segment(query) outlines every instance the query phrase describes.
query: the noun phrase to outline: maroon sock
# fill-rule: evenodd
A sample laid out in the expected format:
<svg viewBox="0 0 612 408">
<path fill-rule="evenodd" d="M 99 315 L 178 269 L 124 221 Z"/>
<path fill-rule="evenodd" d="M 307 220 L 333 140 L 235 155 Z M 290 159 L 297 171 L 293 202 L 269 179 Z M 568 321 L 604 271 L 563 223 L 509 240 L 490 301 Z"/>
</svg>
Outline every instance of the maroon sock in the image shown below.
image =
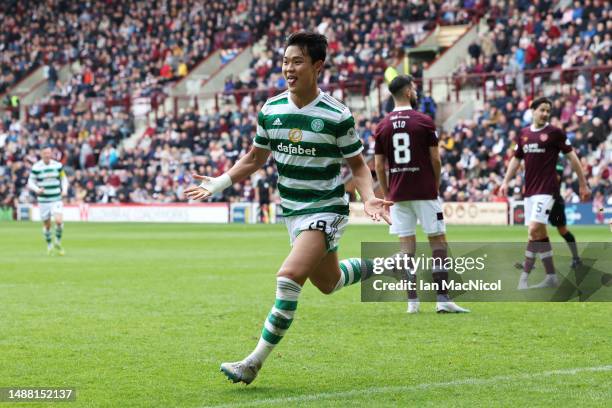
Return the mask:
<svg viewBox="0 0 612 408">
<path fill-rule="evenodd" d="M 408 263 L 410 270 L 415 273 L 408 273 L 408 274 L 407 278 L 409 282 L 413 282 L 416 286 L 417 279 L 416 278 L 416 272 L 414 269 L 414 264 L 413 260 L 414 258 L 414 254 L 407 254 L 408 258 L 409 258 Z M 414 290 L 407 290 L 408 294 L 408 299 L 411 300 L 417 300 L 418 298 L 417 292 L 415 288 Z"/>
<path fill-rule="evenodd" d="M 552 255 L 552 247 L 550 241 L 548 237 L 542 239 L 537 241 L 539 244 L 539 251 L 541 258 L 543 264 L 546 272 L 546 274 L 555 274 L 555 272 Z"/>
<path fill-rule="evenodd" d="M 408 294 L 408 299 L 411 300 L 417 300 L 418 298 L 417 292 L 416 289 L 416 284 L 417 280 L 415 274 L 409 274 L 408 279 L 408 281 L 412 283 L 413 284 L 415 289 L 411 290 L 412 289 L 407 290 Z"/>
<path fill-rule="evenodd" d="M 414 269 L 414 254 L 405 254 L 408 258 L 408 270 L 404 271 L 408 276 L 405 277 L 409 282 L 413 282 L 416 286 L 416 272 Z M 417 300 L 418 296 L 415 288 L 413 291 L 409 289 L 405 291 L 408 292 L 408 300 Z"/>
<path fill-rule="evenodd" d="M 529 240 L 527 245 L 523 267 L 525 273 L 530 273 L 534 266 L 536 253 L 538 248 L 537 247 L 536 241 Z"/>
<path fill-rule="evenodd" d="M 444 288 L 442 283 L 448 281 L 448 271 L 445 271 L 443 266 L 447 257 L 447 250 L 445 245 L 444 247 L 440 248 L 433 249 L 432 253 L 432 257 L 434 261 L 434 266 L 432 276 L 433 280 L 437 285 L 438 288 L 437 293 L 439 295 L 448 295 L 448 290 Z"/>
</svg>

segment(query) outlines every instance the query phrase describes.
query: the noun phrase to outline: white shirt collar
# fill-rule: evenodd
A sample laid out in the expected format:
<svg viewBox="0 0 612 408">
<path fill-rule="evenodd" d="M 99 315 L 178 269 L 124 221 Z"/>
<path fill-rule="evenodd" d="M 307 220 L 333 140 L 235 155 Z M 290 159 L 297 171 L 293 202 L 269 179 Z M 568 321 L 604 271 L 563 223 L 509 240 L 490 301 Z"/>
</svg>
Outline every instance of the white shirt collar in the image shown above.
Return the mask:
<svg viewBox="0 0 612 408">
<path fill-rule="evenodd" d="M 395 111 L 412 110 L 412 107 L 410 105 L 406 105 L 404 106 L 399 106 L 394 108 L 393 110 L 395 113 Z"/>
<path fill-rule="evenodd" d="M 533 123 L 530 127 L 530 129 L 532 132 L 536 132 L 540 131 L 545 128 L 549 125 L 548 121 L 545 125 L 540 128 L 535 128 L 535 126 Z"/>
</svg>

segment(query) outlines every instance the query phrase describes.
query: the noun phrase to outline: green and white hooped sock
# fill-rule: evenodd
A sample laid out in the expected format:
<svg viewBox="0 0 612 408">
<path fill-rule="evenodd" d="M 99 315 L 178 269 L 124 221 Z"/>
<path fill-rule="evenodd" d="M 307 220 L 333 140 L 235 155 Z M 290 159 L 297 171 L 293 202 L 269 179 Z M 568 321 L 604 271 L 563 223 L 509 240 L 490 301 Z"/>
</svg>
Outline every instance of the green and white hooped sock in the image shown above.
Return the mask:
<svg viewBox="0 0 612 408">
<path fill-rule="evenodd" d="M 63 230 L 63 223 L 61 224 L 56 224 L 55 234 L 56 240 L 56 241 L 59 245 L 61 242 Z"/>
<path fill-rule="evenodd" d="M 341 273 L 340 278 L 333 292 L 335 292 L 346 286 L 368 279 L 372 273 L 373 267 L 372 261 L 368 260 L 363 260 L 359 258 L 348 258 L 340 261 L 339 265 Z"/>
<path fill-rule="evenodd" d="M 51 246 L 52 242 L 52 237 L 51 230 L 44 227 L 43 228 L 43 234 L 48 247 Z"/>
<path fill-rule="evenodd" d="M 260 339 L 255 349 L 246 359 L 256 359 L 261 365 L 274 348 L 281 340 L 292 323 L 297 306 L 299 296 L 302 288 L 299 284 L 288 278 L 284 277 L 277 277 L 277 286 L 275 303 L 270 312 L 265 322 Z"/>
</svg>

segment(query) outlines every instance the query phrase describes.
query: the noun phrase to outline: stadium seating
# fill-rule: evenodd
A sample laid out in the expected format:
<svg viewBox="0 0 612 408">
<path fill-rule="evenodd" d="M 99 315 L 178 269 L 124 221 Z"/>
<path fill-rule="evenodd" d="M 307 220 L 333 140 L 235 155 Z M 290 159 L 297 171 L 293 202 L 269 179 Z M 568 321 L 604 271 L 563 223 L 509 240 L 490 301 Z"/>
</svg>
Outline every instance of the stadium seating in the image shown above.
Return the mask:
<svg viewBox="0 0 612 408">
<path fill-rule="evenodd" d="M 508 161 L 512 153 L 511 146 L 513 140 L 522 128 L 530 124 L 531 114 L 526 100 L 517 95 L 517 91 L 505 97 L 499 98 L 485 104 L 485 108 L 475 113 L 474 117 L 459 122 L 451 132 L 441 133 L 442 159 L 444 164 L 442 176 L 442 187 L 443 198 L 448 201 L 489 201 L 494 200 Z M 594 89 L 588 94 L 577 95 L 573 88 L 565 87 L 563 92 L 553 96 L 554 104 L 552 112 L 551 123 L 564 129 L 578 154 L 582 158 L 583 168 L 591 187 L 608 198 L 612 192 L 610 181 L 610 142 L 610 132 L 612 128 L 610 98 L 599 96 L 609 93 L 610 84 L 604 89 Z M 569 202 L 576 202 L 578 187 L 577 179 L 573 178 L 569 164 L 565 163 L 564 176 L 562 180 L 562 193 Z M 515 180 L 511 185 L 515 198 L 521 199 L 520 180 Z"/>
<path fill-rule="evenodd" d="M 557 68 L 571 68 L 609 64 L 611 60 L 611 31 L 612 27 L 611 10 L 602 0 L 582 2 L 578 1 L 569 4 L 563 9 L 549 8 L 550 2 L 543 1 L 533 2 L 518 2 L 516 8 L 505 2 L 501 2 L 492 8 L 488 19 L 490 30 L 468 46 L 468 55 L 454 74 L 459 77 L 468 74 L 494 74 L 517 73 L 525 70 Z M 515 86 L 523 97 L 526 93 L 524 77 L 519 75 Z M 588 88 L 590 79 L 587 75 L 579 73 L 582 77 L 579 84 L 582 88 Z M 564 78 L 569 82 L 573 78 Z"/>
<path fill-rule="evenodd" d="M 39 1 L 27 0 L 2 2 L 0 9 L 3 23 L 0 41 L 2 52 L 0 84 L 0 94 L 41 64 L 71 64 L 72 73 L 79 78 L 76 91 L 91 96 L 108 96 L 109 91 L 121 98 L 127 93 L 149 93 L 156 87 L 185 75 L 188 69 L 216 48 L 242 47 L 251 42 L 250 32 L 253 25 L 248 20 L 238 23 L 238 16 L 246 11 L 244 2 L 233 0 L 213 3 L 209 8 L 194 0 L 173 3 L 140 1 L 118 3 L 100 0 L 85 2 L 69 2 L 58 0 Z"/>
<path fill-rule="evenodd" d="M 47 142 L 55 145 L 68 171 L 71 186 L 69 202 L 179 202 L 192 172 L 217 175 L 228 169 L 251 145 L 258 107 L 272 91 L 286 86 L 278 69 L 284 35 L 300 27 L 298 21 L 312 21 L 312 27 L 330 37 L 329 65 L 323 78 L 323 86 L 344 81 L 357 81 L 367 86 L 382 74 L 392 48 L 412 45 L 423 32 L 438 24 L 468 22 L 481 11 L 481 2 L 465 2 L 463 9 L 454 2 L 373 2 L 360 0 L 336 5 L 327 11 L 319 3 L 308 9 L 305 2 L 273 0 L 257 2 L 248 11 L 243 1 L 233 0 L 216 4 L 206 11 L 194 1 L 180 2 L 167 11 L 164 2 L 157 3 L 159 10 L 150 9 L 147 2 L 127 2 L 118 7 L 102 0 L 84 3 L 47 0 L 45 8 L 32 1 L 2 2 L 0 13 L 5 20 L 0 39 L 3 47 L 1 81 L 5 89 L 42 63 L 57 66 L 68 62 L 74 75 L 65 83 L 54 83 L 49 97 L 28 108 L 28 115 L 19 119 L 6 115 L 0 122 L 0 202 L 4 205 L 34 201 L 24 186 L 38 148 Z M 545 16 L 539 3 L 518 2 L 519 8 L 509 13 L 503 1 L 491 8 L 488 18 L 493 30 L 469 48 L 470 57 L 456 74 L 508 72 L 516 68 L 570 67 L 610 61 L 610 11 L 598 0 L 585 7 L 572 6 Z M 474 117 L 461 120 L 452 131 L 441 133 L 443 168 L 442 191 L 446 201 L 491 201 L 495 197 L 510 151 L 512 136 L 529 121 L 528 97 L 518 84 L 503 88 Z M 228 77 L 226 84 L 228 95 L 240 89 L 265 89 L 253 103 L 239 103 L 240 109 L 223 108 L 204 112 L 188 109 L 175 116 L 163 111 L 138 140 L 122 147 L 121 142 L 134 131 L 129 98 L 156 94 L 215 48 L 230 50 L 265 38 L 265 46 L 252 62 L 248 81 Z M 591 184 L 607 199 L 610 195 L 610 147 L 605 144 L 610 131 L 610 80 L 604 75 L 597 80 L 570 78 L 554 98 L 553 123 L 564 128 L 581 156 Z M 260 174 L 214 200 L 252 201 L 258 177 L 276 179 L 273 165 Z M 373 154 L 373 134 L 377 118 L 358 113 L 355 120 L 368 154 Z M 563 191 L 569 201 L 576 200 L 576 181 L 565 176 Z M 398 19 L 426 21 L 419 32 L 408 30 Z M 232 24 L 246 11 L 248 25 Z M 528 57 L 531 46 L 536 48 L 537 58 Z"/>
<path fill-rule="evenodd" d="M 426 33 L 438 24 L 467 24 L 481 11 L 476 2 L 468 2 L 465 8 L 460 8 L 456 2 L 395 2 L 359 0 L 348 3 L 339 3 L 330 9 L 318 5 L 306 11 L 305 2 L 292 2 L 290 7 L 282 12 L 280 17 L 275 24 L 271 24 L 265 34 L 264 48 L 256 53 L 250 65 L 251 69 L 248 76 L 242 80 L 235 78 L 228 78 L 226 90 L 231 90 L 247 88 L 254 89 L 283 89 L 285 84 L 280 71 L 282 56 L 282 46 L 286 33 L 302 29 L 311 29 L 326 35 L 329 40 L 327 66 L 321 84 L 324 88 L 333 84 L 344 83 L 369 90 L 373 79 L 382 75 L 392 57 L 394 49 L 414 46 Z M 260 93 L 257 103 L 266 98 L 267 93 Z M 411 25 L 406 22 L 420 22 L 421 24 Z"/>
</svg>

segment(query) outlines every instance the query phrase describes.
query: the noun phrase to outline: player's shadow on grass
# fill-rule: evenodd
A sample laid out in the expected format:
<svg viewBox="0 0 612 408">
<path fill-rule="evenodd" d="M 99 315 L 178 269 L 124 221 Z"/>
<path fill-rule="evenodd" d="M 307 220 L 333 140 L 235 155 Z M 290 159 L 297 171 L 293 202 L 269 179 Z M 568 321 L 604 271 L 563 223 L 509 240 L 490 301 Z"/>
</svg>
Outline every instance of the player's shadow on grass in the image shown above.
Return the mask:
<svg viewBox="0 0 612 408">
<path fill-rule="evenodd" d="M 228 388 L 221 391 L 219 396 L 236 397 L 241 395 L 251 397 L 261 397 L 261 399 L 272 399 L 296 396 L 295 392 L 295 388 L 272 386 L 253 384 L 248 385 L 242 384 L 233 384 L 230 383 L 226 384 Z"/>
</svg>

